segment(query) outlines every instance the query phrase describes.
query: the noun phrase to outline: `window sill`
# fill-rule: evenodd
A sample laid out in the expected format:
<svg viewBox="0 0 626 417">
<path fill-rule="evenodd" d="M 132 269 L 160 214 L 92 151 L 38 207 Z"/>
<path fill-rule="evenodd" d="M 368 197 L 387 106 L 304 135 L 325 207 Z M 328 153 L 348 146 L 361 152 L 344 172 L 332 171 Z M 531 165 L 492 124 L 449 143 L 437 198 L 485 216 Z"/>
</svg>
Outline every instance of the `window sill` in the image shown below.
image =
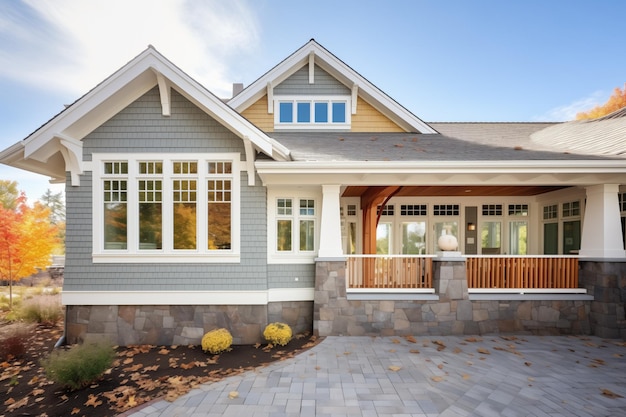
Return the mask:
<svg viewBox="0 0 626 417">
<path fill-rule="evenodd" d="M 161 253 L 132 254 L 115 252 L 116 253 L 98 254 L 92 254 L 92 259 L 93 263 L 148 263 L 152 264 L 157 263 L 240 263 L 240 254 L 228 254 L 186 253 L 167 254 Z"/>
</svg>

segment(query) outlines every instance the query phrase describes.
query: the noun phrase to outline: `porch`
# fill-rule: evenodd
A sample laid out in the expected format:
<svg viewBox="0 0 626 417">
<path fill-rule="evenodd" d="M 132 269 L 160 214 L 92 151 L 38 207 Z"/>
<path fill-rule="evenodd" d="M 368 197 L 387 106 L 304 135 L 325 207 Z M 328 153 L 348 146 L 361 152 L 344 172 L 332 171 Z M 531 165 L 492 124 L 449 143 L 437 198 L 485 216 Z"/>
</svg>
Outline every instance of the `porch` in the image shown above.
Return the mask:
<svg viewBox="0 0 626 417">
<path fill-rule="evenodd" d="M 319 335 L 370 335 L 375 336 L 482 334 L 504 333 L 553 334 L 589 334 L 612 338 L 626 338 L 625 300 L 621 289 L 626 281 L 626 262 L 583 259 L 572 256 L 525 257 L 505 256 L 461 256 L 456 258 L 427 256 L 407 257 L 399 256 L 352 255 L 341 258 L 317 260 L 314 302 L 314 332 Z M 374 274 L 367 278 L 358 272 L 369 269 Z"/>
</svg>

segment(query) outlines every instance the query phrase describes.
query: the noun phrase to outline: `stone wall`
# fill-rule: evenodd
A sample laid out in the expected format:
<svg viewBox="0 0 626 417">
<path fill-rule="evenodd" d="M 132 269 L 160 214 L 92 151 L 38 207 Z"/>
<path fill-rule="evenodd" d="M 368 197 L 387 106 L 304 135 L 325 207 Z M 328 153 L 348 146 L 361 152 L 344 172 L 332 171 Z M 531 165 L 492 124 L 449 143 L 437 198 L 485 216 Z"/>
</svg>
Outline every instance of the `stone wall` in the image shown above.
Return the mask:
<svg viewBox="0 0 626 417">
<path fill-rule="evenodd" d="M 71 344 L 102 340 L 106 340 L 119 345 L 144 344 L 161 345 L 181 345 L 192 344 L 199 345 L 203 335 L 210 330 L 223 327 L 229 330 L 233 336 L 233 344 L 252 344 L 263 341 L 262 333 L 266 325 L 275 321 L 283 322 L 291 326 L 294 334 L 311 331 L 312 315 L 312 302 L 275 302 L 267 305 L 233 306 L 68 306 L 66 317 L 66 341 Z"/>
<path fill-rule="evenodd" d="M 381 294 L 380 299 L 352 299 L 346 291 L 345 272 L 345 260 L 317 261 L 314 313 L 314 333 L 320 336 L 339 335 L 363 335 L 382 336 L 405 335 L 453 335 L 522 332 L 538 334 L 591 334 L 589 317 L 591 300 L 540 300 L 536 299 L 520 300 L 471 300 L 468 294 L 464 260 L 434 262 L 434 286 L 438 300 L 419 299 L 415 300 L 395 300 L 387 294 Z"/>
<path fill-rule="evenodd" d="M 580 261 L 580 282 L 595 299 L 591 304 L 590 320 L 594 335 L 601 337 L 626 339 L 626 262 L 584 261 Z"/>
</svg>

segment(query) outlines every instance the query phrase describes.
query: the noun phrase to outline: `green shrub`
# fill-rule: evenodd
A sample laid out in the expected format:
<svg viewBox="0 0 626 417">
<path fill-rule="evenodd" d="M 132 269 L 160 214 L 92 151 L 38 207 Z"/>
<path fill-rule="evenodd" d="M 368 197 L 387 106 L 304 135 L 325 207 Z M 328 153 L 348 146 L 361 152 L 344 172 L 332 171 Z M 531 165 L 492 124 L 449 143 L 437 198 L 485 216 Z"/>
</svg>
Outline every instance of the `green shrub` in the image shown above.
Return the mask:
<svg viewBox="0 0 626 417">
<path fill-rule="evenodd" d="M 82 345 L 76 345 L 67 350 L 60 350 L 52 352 L 49 357 L 42 361 L 42 365 L 46 372 L 47 377 L 53 381 L 61 384 L 73 390 L 87 386 L 102 376 L 105 371 L 111 367 L 115 356 L 115 351 L 111 345 L 107 344 L 84 344 Z"/>
<path fill-rule="evenodd" d="M 225 351 L 229 349 L 231 345 L 233 340 L 232 336 L 228 330 L 224 328 L 218 328 L 210 331 L 203 336 L 201 343 L 203 351 L 208 352 L 212 354 L 218 354 Z"/>
<path fill-rule="evenodd" d="M 267 325 L 263 333 L 264 338 L 271 344 L 284 346 L 291 340 L 292 336 L 292 331 L 289 325 L 283 323 L 275 322 Z"/>
<path fill-rule="evenodd" d="M 53 325 L 63 320 L 64 316 L 64 313 L 58 296 L 48 295 L 39 295 L 24 301 L 18 311 L 18 317 L 27 322 L 49 325 Z"/>
</svg>

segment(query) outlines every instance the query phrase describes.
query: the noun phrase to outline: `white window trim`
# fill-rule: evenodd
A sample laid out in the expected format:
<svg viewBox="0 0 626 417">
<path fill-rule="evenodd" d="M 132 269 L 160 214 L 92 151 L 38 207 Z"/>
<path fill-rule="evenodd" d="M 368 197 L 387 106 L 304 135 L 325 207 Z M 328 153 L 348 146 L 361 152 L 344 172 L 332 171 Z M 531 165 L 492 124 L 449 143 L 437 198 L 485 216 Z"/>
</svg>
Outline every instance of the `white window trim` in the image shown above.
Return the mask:
<svg viewBox="0 0 626 417">
<path fill-rule="evenodd" d="M 92 155 L 93 176 L 92 181 L 93 223 L 92 231 L 93 241 L 92 259 L 94 263 L 240 263 L 240 174 L 241 166 L 239 153 L 208 153 L 204 154 L 184 153 L 161 154 L 151 153 L 107 153 Z M 198 173 L 196 177 L 198 182 L 197 199 L 197 231 L 198 243 L 196 250 L 175 250 L 171 248 L 173 224 L 171 200 L 172 184 L 171 166 L 173 161 L 198 161 Z M 156 178 L 152 175 L 140 175 L 138 171 L 138 161 L 163 161 L 163 249 L 153 250 L 139 250 L 138 199 L 138 179 L 143 178 Z M 108 177 L 104 174 L 104 164 L 108 161 L 128 161 L 127 240 L 127 250 L 104 250 L 104 239 L 103 179 Z M 209 161 L 226 161 L 232 163 L 231 201 L 231 250 L 208 250 L 207 229 L 207 194 L 206 183 L 208 178 L 225 178 L 220 174 L 208 174 L 208 165 Z"/>
<path fill-rule="evenodd" d="M 320 229 L 322 202 L 322 197 L 320 193 L 298 191 L 276 190 L 268 190 L 268 207 L 267 211 L 268 215 L 268 264 L 311 264 L 315 262 L 319 249 Z M 292 199 L 293 204 L 292 227 L 292 251 L 277 251 L 277 220 L 284 216 L 278 216 L 276 208 L 278 199 Z M 315 222 L 315 243 L 313 251 L 299 251 L 299 221 L 301 218 L 299 214 L 299 201 L 302 199 L 315 200 L 315 216 L 302 216 L 302 219 L 313 219 Z"/>
<path fill-rule="evenodd" d="M 332 129 L 343 130 L 351 128 L 351 117 L 352 99 L 350 95 L 339 95 L 309 96 L 301 95 L 277 96 L 275 95 L 273 99 L 274 112 L 274 128 L 278 130 L 283 129 L 298 129 L 327 130 Z M 309 102 L 311 106 L 311 121 L 308 123 L 297 122 L 297 102 Z M 331 110 L 333 102 L 345 102 L 345 123 L 333 123 Z M 329 121 L 325 123 L 315 122 L 314 107 L 317 102 L 328 102 L 328 119 Z M 280 109 L 279 104 L 282 102 L 293 102 L 293 122 L 290 123 L 280 122 Z"/>
</svg>

